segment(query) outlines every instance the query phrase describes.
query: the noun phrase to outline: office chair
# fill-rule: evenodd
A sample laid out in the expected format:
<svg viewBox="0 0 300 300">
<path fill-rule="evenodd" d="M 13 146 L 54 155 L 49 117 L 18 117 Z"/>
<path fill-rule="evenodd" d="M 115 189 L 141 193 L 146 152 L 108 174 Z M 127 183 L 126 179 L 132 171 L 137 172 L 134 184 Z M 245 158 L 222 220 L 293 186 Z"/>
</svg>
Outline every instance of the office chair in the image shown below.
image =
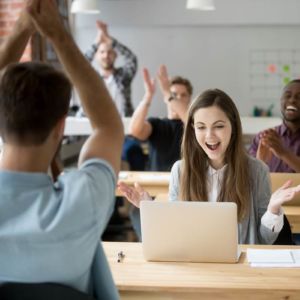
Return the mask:
<svg viewBox="0 0 300 300">
<path fill-rule="evenodd" d="M 8 283 L 4 283 L 0 285 L 0 299 L 3 300 L 95 300 L 92 296 L 86 294 L 69 287 L 60 284 L 48 283 L 40 283 L 36 284 L 28 283 L 14 283 L 10 282 Z"/>
<path fill-rule="evenodd" d="M 284 223 L 283 227 L 278 236 L 276 240 L 273 244 L 276 245 L 294 245 L 292 234 L 291 228 L 288 220 L 286 216 L 284 214 Z"/>
</svg>

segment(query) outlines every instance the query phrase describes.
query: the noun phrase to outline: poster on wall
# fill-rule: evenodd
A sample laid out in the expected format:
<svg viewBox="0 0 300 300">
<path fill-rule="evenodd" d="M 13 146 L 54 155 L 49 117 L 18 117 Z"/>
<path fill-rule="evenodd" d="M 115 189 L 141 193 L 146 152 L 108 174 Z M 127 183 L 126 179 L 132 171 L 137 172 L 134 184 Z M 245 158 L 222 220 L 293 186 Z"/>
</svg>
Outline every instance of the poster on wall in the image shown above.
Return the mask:
<svg viewBox="0 0 300 300">
<path fill-rule="evenodd" d="M 262 50 L 251 50 L 249 55 L 250 73 L 250 95 L 253 106 L 253 115 L 271 116 L 275 107 L 279 105 L 279 100 L 284 86 L 294 79 L 300 79 L 300 49 L 286 49 L 268 50 L 264 49 Z"/>
</svg>

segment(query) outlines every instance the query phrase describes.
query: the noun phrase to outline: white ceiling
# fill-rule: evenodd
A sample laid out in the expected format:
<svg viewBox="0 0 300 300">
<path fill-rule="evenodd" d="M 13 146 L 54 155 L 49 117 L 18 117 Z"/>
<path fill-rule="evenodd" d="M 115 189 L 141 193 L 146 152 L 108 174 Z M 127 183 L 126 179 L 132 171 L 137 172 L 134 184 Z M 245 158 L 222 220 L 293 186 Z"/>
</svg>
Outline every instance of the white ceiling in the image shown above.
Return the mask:
<svg viewBox="0 0 300 300">
<path fill-rule="evenodd" d="M 102 14 L 95 16 L 75 16 L 80 19 L 81 25 L 94 23 L 95 19 L 100 18 L 117 26 L 160 26 L 164 25 L 169 26 L 175 26 L 194 25 L 196 26 L 227 25 L 295 25 L 300 24 L 300 0 L 215 0 L 217 10 L 207 12 L 186 10 L 185 5 L 187 0 L 99 0 Z"/>
</svg>

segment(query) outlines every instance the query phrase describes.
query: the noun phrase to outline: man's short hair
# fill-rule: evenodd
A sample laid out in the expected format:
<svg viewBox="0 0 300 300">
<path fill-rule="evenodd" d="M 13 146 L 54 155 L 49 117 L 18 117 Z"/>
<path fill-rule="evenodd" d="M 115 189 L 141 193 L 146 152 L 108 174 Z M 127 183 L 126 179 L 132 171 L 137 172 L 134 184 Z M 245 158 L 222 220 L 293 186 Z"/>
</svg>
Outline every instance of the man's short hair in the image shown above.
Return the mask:
<svg viewBox="0 0 300 300">
<path fill-rule="evenodd" d="M 296 79 L 292 80 L 287 84 L 286 84 L 285 88 L 286 87 L 291 84 L 295 83 L 300 84 L 300 79 Z"/>
<path fill-rule="evenodd" d="M 45 142 L 51 131 L 60 119 L 66 115 L 68 111 L 71 94 L 71 84 L 67 77 L 61 72 L 46 64 L 30 62 L 25 63 L 13 64 L 8 66 L 1 79 L 0 86 L 0 133 L 4 141 L 12 142 L 22 145 L 39 145 Z"/>
<path fill-rule="evenodd" d="M 184 85 L 186 88 L 190 96 L 193 92 L 193 88 L 189 80 L 185 78 L 178 76 L 176 76 L 172 78 L 170 84 L 171 82 L 171 85 L 177 84 Z"/>
</svg>

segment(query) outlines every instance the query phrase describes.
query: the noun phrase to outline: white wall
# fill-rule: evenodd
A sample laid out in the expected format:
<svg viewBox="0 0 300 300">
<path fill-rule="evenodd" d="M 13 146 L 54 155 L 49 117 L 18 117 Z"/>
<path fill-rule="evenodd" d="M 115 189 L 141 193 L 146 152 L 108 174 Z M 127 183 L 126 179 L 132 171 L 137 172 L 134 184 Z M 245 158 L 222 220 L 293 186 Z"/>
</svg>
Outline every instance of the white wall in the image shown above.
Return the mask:
<svg viewBox="0 0 300 300">
<path fill-rule="evenodd" d="M 249 57 L 251 50 L 264 49 L 300 49 L 300 3 L 293 0 L 216 0 L 217 11 L 213 12 L 198 12 L 184 10 L 185 0 L 104 0 L 101 2 L 102 14 L 98 16 L 75 16 L 75 30 L 76 38 L 81 48 L 85 50 L 94 38 L 95 32 L 95 21 L 97 17 L 107 22 L 112 35 L 128 46 L 137 54 L 139 61 L 139 71 L 133 83 L 133 101 L 135 106 L 143 96 L 143 86 L 141 76 L 141 69 L 144 65 L 149 68 L 152 74 L 156 72 L 159 64 L 164 63 L 168 66 L 170 75 L 181 75 L 190 79 L 194 87 L 194 96 L 204 89 L 217 87 L 225 90 L 235 100 L 242 115 L 250 115 L 254 104 L 266 107 L 271 103 L 275 103 L 275 115 L 279 115 L 279 102 L 280 90 L 277 96 L 270 100 L 261 103 L 256 99 L 251 99 L 250 82 L 250 69 Z M 165 107 L 158 92 L 150 112 L 153 115 L 163 116 L 165 112 Z"/>
</svg>

